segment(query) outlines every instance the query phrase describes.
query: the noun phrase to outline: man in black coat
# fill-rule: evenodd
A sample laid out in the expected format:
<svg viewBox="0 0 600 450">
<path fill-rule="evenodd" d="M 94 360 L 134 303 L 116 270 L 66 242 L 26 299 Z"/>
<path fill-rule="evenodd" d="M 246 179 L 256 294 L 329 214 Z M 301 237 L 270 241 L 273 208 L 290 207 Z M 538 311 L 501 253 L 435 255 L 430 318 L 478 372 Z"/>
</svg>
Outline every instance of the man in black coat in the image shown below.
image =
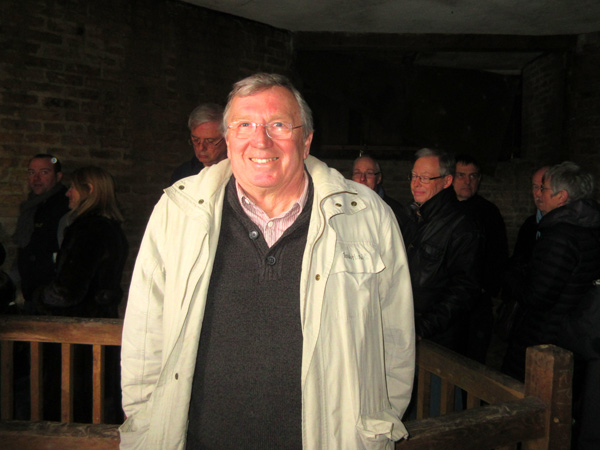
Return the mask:
<svg viewBox="0 0 600 450">
<path fill-rule="evenodd" d="M 68 211 L 68 199 L 65 195 L 67 189 L 61 182 L 63 175 L 60 161 L 51 154 L 37 154 L 29 162 L 27 173 L 27 180 L 30 191 L 27 199 L 20 206 L 20 214 L 13 240 L 18 247 L 16 266 L 11 272 L 11 277 L 20 290 L 24 303 L 23 307 L 26 313 L 32 314 L 34 310 L 31 300 L 35 289 L 52 281 L 55 274 L 55 260 L 59 247 L 57 234 L 60 220 Z"/>
<path fill-rule="evenodd" d="M 470 314 L 469 333 L 467 356 L 481 363 L 485 363 L 494 323 L 492 298 L 499 294 L 508 257 L 508 245 L 505 224 L 498 207 L 478 194 L 479 187 L 482 177 L 479 163 L 472 157 L 468 155 L 457 155 L 456 160 L 456 172 L 453 182 L 453 186 L 460 204 L 469 215 L 479 224 L 482 237 L 482 290 Z"/>
<path fill-rule="evenodd" d="M 455 163 L 454 158 L 445 152 L 425 148 L 416 152 L 416 160 L 409 176 L 414 203 L 409 206 L 409 221 L 402 227 L 410 269 L 415 309 L 415 325 L 418 338 L 428 339 L 464 354 L 466 349 L 469 313 L 481 290 L 478 268 L 480 264 L 480 233 L 477 224 L 468 217 L 460 206 L 452 185 Z"/>
<path fill-rule="evenodd" d="M 592 198 L 594 183 L 593 177 L 571 162 L 564 162 L 549 169 L 544 176 L 537 202 L 543 215 L 538 226 L 540 236 L 536 242 L 528 269 L 521 279 L 514 278 L 512 292 L 521 294 L 518 298 L 523 314 L 510 339 L 502 370 L 515 378 L 523 380 L 526 347 L 543 344 L 559 344 L 559 339 L 566 317 L 575 311 L 584 295 L 593 287 L 592 282 L 600 277 L 600 208 Z"/>
</svg>

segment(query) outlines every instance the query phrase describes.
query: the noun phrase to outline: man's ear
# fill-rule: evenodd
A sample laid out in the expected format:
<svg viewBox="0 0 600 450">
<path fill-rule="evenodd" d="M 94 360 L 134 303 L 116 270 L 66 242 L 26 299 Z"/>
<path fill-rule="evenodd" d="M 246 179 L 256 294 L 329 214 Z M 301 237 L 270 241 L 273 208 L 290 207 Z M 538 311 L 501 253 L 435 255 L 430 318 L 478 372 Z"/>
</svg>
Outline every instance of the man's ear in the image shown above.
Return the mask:
<svg viewBox="0 0 600 450">
<path fill-rule="evenodd" d="M 451 175 L 447 175 L 444 179 L 444 189 L 449 187 L 453 182 L 453 176 Z"/>
<path fill-rule="evenodd" d="M 567 204 L 569 200 L 569 196 L 568 191 L 564 190 L 562 190 L 556 195 L 559 195 L 560 204 L 561 206 Z"/>
</svg>

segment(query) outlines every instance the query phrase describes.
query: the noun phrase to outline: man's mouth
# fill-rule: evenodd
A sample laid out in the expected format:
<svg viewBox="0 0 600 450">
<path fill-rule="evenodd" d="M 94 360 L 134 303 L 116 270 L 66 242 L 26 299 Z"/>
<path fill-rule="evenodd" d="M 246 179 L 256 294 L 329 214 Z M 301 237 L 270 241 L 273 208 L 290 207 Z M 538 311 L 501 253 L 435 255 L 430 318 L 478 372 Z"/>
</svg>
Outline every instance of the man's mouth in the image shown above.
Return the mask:
<svg viewBox="0 0 600 450">
<path fill-rule="evenodd" d="M 249 158 L 252 162 L 262 164 L 275 161 L 278 160 L 278 157 L 273 157 L 271 158 Z"/>
</svg>

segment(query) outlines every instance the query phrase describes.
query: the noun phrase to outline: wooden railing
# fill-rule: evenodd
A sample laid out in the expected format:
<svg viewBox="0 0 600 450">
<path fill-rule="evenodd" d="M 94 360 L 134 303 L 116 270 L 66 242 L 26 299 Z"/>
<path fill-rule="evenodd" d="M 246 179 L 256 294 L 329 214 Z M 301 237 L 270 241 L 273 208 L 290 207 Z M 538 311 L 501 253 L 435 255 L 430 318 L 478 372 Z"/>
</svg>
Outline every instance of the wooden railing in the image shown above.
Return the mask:
<svg viewBox="0 0 600 450">
<path fill-rule="evenodd" d="M 103 425 L 104 402 L 105 346 L 121 346 L 122 320 L 114 319 L 91 319 L 50 317 L 0 316 L 0 419 L 0 441 L 5 448 L 31 449 L 60 448 L 64 450 L 82 448 L 88 450 L 117 449 L 119 441 L 117 425 Z M 73 365 L 74 345 L 83 344 L 92 346 L 93 355 L 92 382 L 92 424 L 73 424 L 73 402 L 78 399 L 73 398 L 73 377 L 75 372 Z M 43 421 L 42 412 L 44 402 L 42 381 L 43 365 L 43 343 L 61 343 L 61 423 Z M 13 354 L 14 344 L 19 341 L 30 343 L 30 401 L 31 421 L 18 421 L 12 420 L 14 416 L 14 400 L 13 381 L 14 377 Z"/>
<path fill-rule="evenodd" d="M 513 450 L 520 441 L 524 450 L 555 450 L 570 449 L 572 358 L 571 353 L 554 346 L 539 346 L 528 349 L 525 383 L 521 383 L 488 367 L 484 366 L 427 341 L 418 343 L 417 360 L 418 370 L 416 419 L 405 423 L 410 433 L 410 439 L 396 443 L 396 450 L 420 450 L 424 449 L 447 450 L 486 449 Z M 0 316 L 1 365 L 0 440 L 4 448 L 66 450 L 84 448 L 91 450 L 117 449 L 119 440 L 117 426 L 102 424 L 102 385 L 104 365 L 104 345 L 120 345 L 122 321 L 105 319 L 80 319 L 45 317 L 12 317 Z M 93 392 L 93 424 L 72 424 L 72 348 L 73 344 L 88 344 L 94 347 Z M 62 344 L 62 423 L 40 421 L 42 400 L 41 378 L 42 346 L 44 342 L 58 342 Z M 31 342 L 31 421 L 13 421 L 12 364 L 12 350 L 14 341 Z M 431 389 L 431 374 L 441 377 L 440 413 L 439 417 L 430 417 Z M 466 410 L 455 412 L 455 385 L 466 391 Z"/>
<path fill-rule="evenodd" d="M 546 345 L 527 348 L 525 384 L 428 341 L 423 341 L 418 344 L 417 357 L 418 370 L 417 395 L 417 419 L 404 423 L 412 436 L 408 440 L 397 443 L 396 450 L 411 450 L 430 449 L 441 450 L 492 449 L 513 450 L 520 441 L 522 450 L 564 450 L 570 448 L 573 357 L 571 353 L 556 346 Z M 432 418 L 429 414 L 432 374 L 441 377 L 441 392 L 439 406 L 442 415 Z M 466 410 L 455 412 L 455 385 L 466 391 Z"/>
</svg>

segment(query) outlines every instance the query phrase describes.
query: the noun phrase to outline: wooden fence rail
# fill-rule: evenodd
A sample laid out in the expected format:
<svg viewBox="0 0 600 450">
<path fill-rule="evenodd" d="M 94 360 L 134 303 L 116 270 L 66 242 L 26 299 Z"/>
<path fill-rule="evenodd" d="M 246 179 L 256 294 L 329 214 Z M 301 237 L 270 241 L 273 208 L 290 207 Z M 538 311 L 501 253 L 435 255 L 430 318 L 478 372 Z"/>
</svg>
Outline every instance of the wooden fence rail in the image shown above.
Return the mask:
<svg viewBox="0 0 600 450">
<path fill-rule="evenodd" d="M 417 348 L 417 390 L 416 419 L 405 423 L 412 437 L 396 444 L 396 450 L 454 450 L 483 449 L 513 450 L 519 442 L 523 450 L 562 450 L 570 448 L 572 354 L 555 346 L 539 346 L 528 349 L 525 384 L 427 341 L 421 341 Z M 0 316 L 0 419 L 0 440 L 4 448 L 33 449 L 72 449 L 101 450 L 118 449 L 118 426 L 102 424 L 104 347 L 121 345 L 122 320 Z M 72 386 L 72 349 L 75 344 L 92 345 L 94 350 L 93 377 L 93 424 L 71 424 L 73 399 Z M 42 389 L 42 363 L 43 343 L 53 342 L 62 344 L 62 374 L 61 423 L 41 421 Z M 31 342 L 31 367 L 30 382 L 32 421 L 13 421 L 13 345 L 15 341 Z M 438 405 L 441 415 L 431 418 L 432 374 L 440 378 L 441 392 Z M 455 386 L 465 391 L 465 410 L 455 411 Z"/>
</svg>

